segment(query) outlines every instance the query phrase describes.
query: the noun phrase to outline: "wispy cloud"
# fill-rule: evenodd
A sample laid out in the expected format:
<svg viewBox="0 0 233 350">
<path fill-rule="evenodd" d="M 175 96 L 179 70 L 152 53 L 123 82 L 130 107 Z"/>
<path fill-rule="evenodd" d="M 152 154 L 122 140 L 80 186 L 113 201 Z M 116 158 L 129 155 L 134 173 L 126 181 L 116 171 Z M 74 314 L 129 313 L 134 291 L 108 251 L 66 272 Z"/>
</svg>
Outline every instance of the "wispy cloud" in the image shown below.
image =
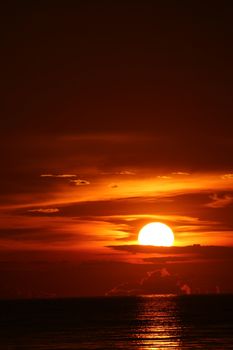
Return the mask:
<svg viewBox="0 0 233 350">
<path fill-rule="evenodd" d="M 186 223 L 197 224 L 201 222 L 198 218 L 189 216 L 179 215 L 174 215 L 150 214 L 122 214 L 120 215 L 113 215 L 103 216 L 101 217 L 105 219 L 103 220 L 117 220 L 134 221 L 144 219 L 148 220 L 152 220 L 159 221 L 157 220 L 165 221 L 181 223 Z"/>
<path fill-rule="evenodd" d="M 28 210 L 28 212 L 35 213 L 41 213 L 50 214 L 59 212 L 59 209 L 57 208 L 40 208 L 36 209 L 32 209 Z"/>
<path fill-rule="evenodd" d="M 223 179 L 228 180 L 232 180 L 233 178 L 233 173 L 227 173 L 229 174 L 225 174 L 220 177 Z"/>
<path fill-rule="evenodd" d="M 40 177 L 47 177 L 62 178 L 73 178 L 78 176 L 74 174 L 41 174 Z"/>
<path fill-rule="evenodd" d="M 170 176 L 164 175 L 161 175 L 157 176 L 157 178 L 162 179 L 169 179 L 173 178 Z"/>
<path fill-rule="evenodd" d="M 157 178 L 162 179 L 169 179 L 173 178 L 174 175 L 177 176 L 190 176 L 191 174 L 187 172 L 184 172 L 179 171 L 175 172 L 172 172 L 171 175 L 158 175 Z M 173 176 L 171 176 L 172 174 Z"/>
<path fill-rule="evenodd" d="M 211 196 L 210 195 L 211 202 L 205 205 L 208 207 L 213 208 L 222 208 L 227 206 L 233 203 L 233 196 L 231 195 L 217 196 L 219 195 L 215 194 Z"/>
<path fill-rule="evenodd" d="M 76 179 L 78 180 L 71 180 L 69 181 L 77 186 L 89 185 L 91 183 L 89 181 L 81 179 Z"/>
<path fill-rule="evenodd" d="M 117 174 L 122 175 L 136 175 L 136 173 L 132 171 L 126 170 L 122 171 L 121 171 Z"/>
<path fill-rule="evenodd" d="M 101 172 L 102 175 L 127 175 L 132 176 L 136 175 L 136 172 L 129 170 L 123 170 L 119 171 L 115 171 L 111 172 L 105 171 L 107 172 Z"/>
<path fill-rule="evenodd" d="M 173 175 L 177 175 L 186 176 L 192 175 L 191 174 L 187 172 L 183 172 L 179 171 L 177 172 L 172 172 Z"/>
</svg>

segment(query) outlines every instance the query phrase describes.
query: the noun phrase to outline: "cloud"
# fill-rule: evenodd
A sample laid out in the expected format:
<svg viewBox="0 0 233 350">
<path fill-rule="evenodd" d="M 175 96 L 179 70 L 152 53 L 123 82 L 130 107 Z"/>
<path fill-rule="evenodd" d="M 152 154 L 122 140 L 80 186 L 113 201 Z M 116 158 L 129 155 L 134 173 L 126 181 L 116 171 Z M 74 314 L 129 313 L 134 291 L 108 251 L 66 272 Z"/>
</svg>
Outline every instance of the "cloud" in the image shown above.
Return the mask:
<svg viewBox="0 0 233 350">
<path fill-rule="evenodd" d="M 40 177 L 47 177 L 62 178 L 70 178 L 77 177 L 77 175 L 73 174 L 41 174 Z"/>
<path fill-rule="evenodd" d="M 173 177 L 169 176 L 163 175 L 161 176 L 157 176 L 157 178 L 162 179 L 170 179 Z"/>
<path fill-rule="evenodd" d="M 181 292 L 183 292 L 185 294 L 190 295 L 192 291 L 190 286 L 189 285 L 185 283 L 186 284 L 181 285 L 180 288 Z"/>
<path fill-rule="evenodd" d="M 233 173 L 227 173 L 229 174 L 225 174 L 221 177 L 222 179 L 231 180 L 233 179 Z"/>
<path fill-rule="evenodd" d="M 170 274 L 166 268 L 162 268 L 160 271 L 161 277 L 165 277 L 170 276 Z"/>
<path fill-rule="evenodd" d="M 210 198 L 212 201 L 204 206 L 214 208 L 222 208 L 227 206 L 233 203 L 233 197 L 232 195 L 228 195 L 218 196 L 217 194 L 213 194 Z"/>
<path fill-rule="evenodd" d="M 105 171 L 100 173 L 103 175 L 127 175 L 132 176 L 136 175 L 136 172 L 135 172 L 128 170 L 123 170 L 121 171 L 111 172 Z"/>
<path fill-rule="evenodd" d="M 78 180 L 70 180 L 70 182 L 75 184 L 77 186 L 89 185 L 91 183 L 89 181 L 81 179 L 76 179 Z"/>
<path fill-rule="evenodd" d="M 55 213 L 59 212 L 59 209 L 57 208 L 39 208 L 37 209 L 32 209 L 28 210 L 28 212 L 35 213 L 43 213 L 47 214 L 48 212 L 48 214 Z"/>
<path fill-rule="evenodd" d="M 177 275 L 171 273 L 165 268 L 161 268 L 163 269 L 159 269 L 152 271 L 148 271 L 144 277 L 140 280 L 135 282 L 131 282 L 123 283 L 113 288 L 106 293 L 107 296 L 116 295 L 114 296 L 121 295 L 135 295 L 172 294 L 190 294 L 191 290 L 186 283 L 182 285 Z"/>
<path fill-rule="evenodd" d="M 121 171 L 118 173 L 116 174 L 123 175 L 136 175 L 136 173 L 128 170 L 123 170 L 125 171 Z"/>
<path fill-rule="evenodd" d="M 114 184 L 110 184 L 109 187 L 113 189 L 120 187 L 118 185 L 113 183 Z"/>
<path fill-rule="evenodd" d="M 178 175 L 187 176 L 191 175 L 191 174 L 187 172 L 183 172 L 177 171 L 179 172 L 172 172 L 173 175 Z"/>
</svg>

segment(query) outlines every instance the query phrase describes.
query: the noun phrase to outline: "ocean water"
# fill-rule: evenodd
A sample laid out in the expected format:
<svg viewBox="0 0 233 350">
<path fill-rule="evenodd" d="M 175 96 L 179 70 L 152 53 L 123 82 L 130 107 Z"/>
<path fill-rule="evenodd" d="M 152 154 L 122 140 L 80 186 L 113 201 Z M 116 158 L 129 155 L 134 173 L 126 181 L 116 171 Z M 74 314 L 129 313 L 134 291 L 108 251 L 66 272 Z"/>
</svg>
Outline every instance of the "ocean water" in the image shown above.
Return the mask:
<svg viewBox="0 0 233 350">
<path fill-rule="evenodd" d="M 206 350 L 213 349 L 233 349 L 233 295 L 202 295 L 197 296 L 167 296 L 133 297 L 80 298 L 72 299 L 28 300 L 18 300 L 0 301 L 0 350 L 35 350 L 56 349 L 60 350 L 91 349 L 133 349 L 137 350 L 178 349 L 202 349 Z"/>
</svg>

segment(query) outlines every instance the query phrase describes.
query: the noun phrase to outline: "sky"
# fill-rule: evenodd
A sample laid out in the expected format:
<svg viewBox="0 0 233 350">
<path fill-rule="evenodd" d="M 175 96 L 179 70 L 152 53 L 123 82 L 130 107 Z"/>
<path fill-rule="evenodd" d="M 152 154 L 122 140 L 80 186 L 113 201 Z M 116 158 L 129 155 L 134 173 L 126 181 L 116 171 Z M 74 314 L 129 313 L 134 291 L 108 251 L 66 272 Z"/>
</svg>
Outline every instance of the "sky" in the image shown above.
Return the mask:
<svg viewBox="0 0 233 350">
<path fill-rule="evenodd" d="M 233 282 L 229 272 L 233 265 L 233 184 L 232 55 L 232 6 L 227 0 L 219 3 L 192 1 L 187 2 L 157 1 L 86 1 L 70 4 L 11 4 L 3 10 L 4 18 L 1 23 L 2 40 L 1 115 L 0 140 L 1 163 L 0 182 L 0 298 L 151 294 L 178 293 L 202 293 L 233 292 Z M 138 231 L 146 224 L 155 220 L 171 226 L 175 236 L 174 248 L 140 247 L 137 241 Z"/>
</svg>

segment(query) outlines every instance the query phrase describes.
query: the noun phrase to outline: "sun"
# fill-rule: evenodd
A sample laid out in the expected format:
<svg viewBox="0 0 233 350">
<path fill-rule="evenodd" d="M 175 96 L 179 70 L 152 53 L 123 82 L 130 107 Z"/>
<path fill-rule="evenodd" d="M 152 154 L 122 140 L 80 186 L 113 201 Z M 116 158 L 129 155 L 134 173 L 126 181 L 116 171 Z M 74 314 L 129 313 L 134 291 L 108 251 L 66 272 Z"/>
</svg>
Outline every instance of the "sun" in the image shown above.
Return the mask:
<svg viewBox="0 0 233 350">
<path fill-rule="evenodd" d="M 138 241 L 140 245 L 161 246 L 172 246 L 174 242 L 174 236 L 173 232 L 170 227 L 165 224 L 158 222 L 153 222 L 144 226 L 140 231 L 138 237 Z"/>
</svg>

